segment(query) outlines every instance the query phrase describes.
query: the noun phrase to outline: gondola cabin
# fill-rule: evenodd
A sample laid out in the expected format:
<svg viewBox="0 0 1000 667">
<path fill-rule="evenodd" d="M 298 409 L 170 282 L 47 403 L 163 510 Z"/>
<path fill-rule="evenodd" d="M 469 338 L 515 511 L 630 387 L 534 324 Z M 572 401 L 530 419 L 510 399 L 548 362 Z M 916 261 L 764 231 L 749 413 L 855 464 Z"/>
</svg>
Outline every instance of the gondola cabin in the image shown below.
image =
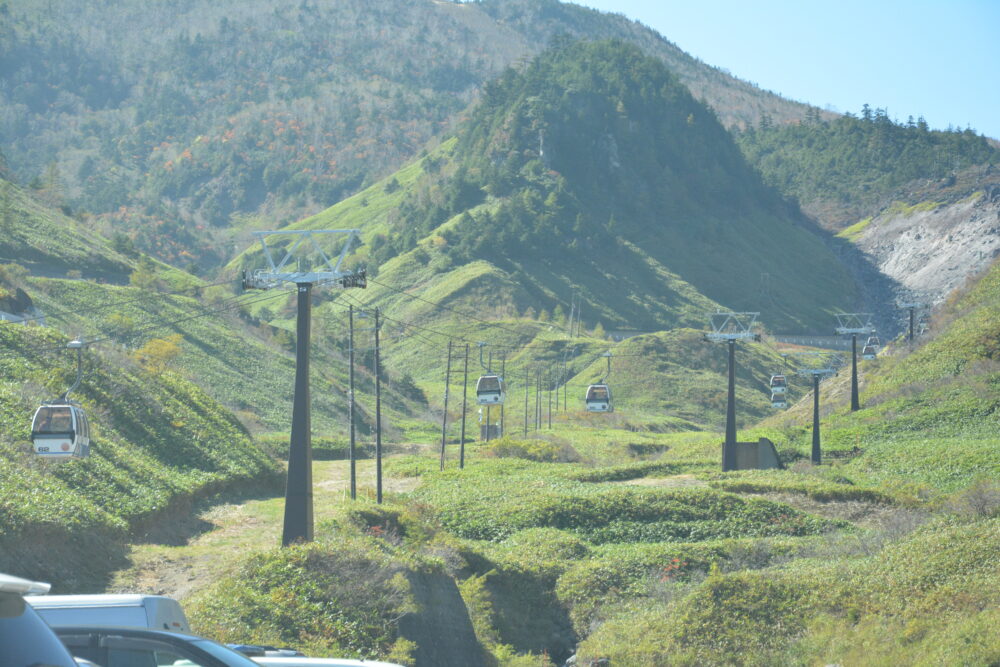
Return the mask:
<svg viewBox="0 0 1000 667">
<path fill-rule="evenodd" d="M 877 354 L 877 350 L 876 346 L 872 345 L 865 345 L 862 351 L 862 359 L 867 360 L 872 360 L 876 358 Z"/>
<path fill-rule="evenodd" d="M 37 409 L 32 422 L 31 436 L 35 452 L 39 456 L 47 458 L 84 458 L 89 455 L 90 445 L 89 424 L 84 410 L 76 405 L 67 403 L 43 405 Z"/>
<path fill-rule="evenodd" d="M 777 409 L 783 409 L 787 408 L 787 398 L 785 393 L 772 393 L 771 398 L 771 407 Z"/>
<path fill-rule="evenodd" d="M 483 375 L 478 380 L 476 386 L 476 400 L 479 405 L 503 405 L 505 398 L 505 385 L 503 379 L 497 375 Z"/>
<path fill-rule="evenodd" d="M 588 386 L 585 398 L 586 408 L 588 412 L 613 412 L 613 403 L 610 389 L 608 385 L 604 384 L 597 384 Z"/>
<path fill-rule="evenodd" d="M 785 375 L 773 375 L 770 379 L 770 387 L 772 394 L 783 394 L 787 392 L 787 381 Z"/>
</svg>

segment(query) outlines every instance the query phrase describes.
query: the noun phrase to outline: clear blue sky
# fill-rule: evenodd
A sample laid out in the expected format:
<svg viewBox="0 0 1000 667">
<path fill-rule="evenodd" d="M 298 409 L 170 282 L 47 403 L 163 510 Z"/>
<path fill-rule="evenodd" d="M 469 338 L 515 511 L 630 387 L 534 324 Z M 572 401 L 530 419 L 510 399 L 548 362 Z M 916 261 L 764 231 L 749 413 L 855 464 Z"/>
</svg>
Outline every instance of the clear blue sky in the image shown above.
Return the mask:
<svg viewBox="0 0 1000 667">
<path fill-rule="evenodd" d="M 784 96 L 840 112 L 859 113 L 863 104 L 887 109 L 890 117 L 905 122 L 908 116 L 923 116 L 933 129 L 972 126 L 977 132 L 1000 139 L 1000 0 L 659 0 L 574 0 L 578 4 L 625 15 L 652 28 L 690 54 L 711 65 L 725 69 L 736 76 Z"/>
</svg>

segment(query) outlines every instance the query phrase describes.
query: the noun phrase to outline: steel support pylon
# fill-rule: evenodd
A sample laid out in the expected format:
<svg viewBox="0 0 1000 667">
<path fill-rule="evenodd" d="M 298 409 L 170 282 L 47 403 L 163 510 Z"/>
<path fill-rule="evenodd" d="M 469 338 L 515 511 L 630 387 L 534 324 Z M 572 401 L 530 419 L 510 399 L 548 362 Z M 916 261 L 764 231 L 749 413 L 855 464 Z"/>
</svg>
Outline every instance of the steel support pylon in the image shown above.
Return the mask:
<svg viewBox="0 0 1000 667">
<path fill-rule="evenodd" d="M 296 372 L 289 454 L 282 545 L 288 546 L 296 542 L 313 540 L 313 510 L 309 362 L 311 323 L 311 283 L 300 283 L 297 287 L 297 307 Z"/>
</svg>

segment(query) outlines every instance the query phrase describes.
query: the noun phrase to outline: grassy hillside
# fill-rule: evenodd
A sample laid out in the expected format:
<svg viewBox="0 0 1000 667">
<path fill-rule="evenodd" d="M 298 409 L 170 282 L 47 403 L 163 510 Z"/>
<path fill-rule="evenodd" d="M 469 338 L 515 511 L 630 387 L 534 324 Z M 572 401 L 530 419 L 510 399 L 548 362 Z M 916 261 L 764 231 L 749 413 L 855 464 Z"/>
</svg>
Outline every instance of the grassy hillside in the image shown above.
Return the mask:
<svg viewBox="0 0 1000 667">
<path fill-rule="evenodd" d="M 133 364 L 109 363 L 107 358 L 88 351 L 85 356 L 85 381 L 73 396 L 88 411 L 93 430 L 90 458 L 63 463 L 38 461 L 30 448 L 30 423 L 35 407 L 62 394 L 76 371 L 71 355 L 60 351 L 67 339 L 49 329 L 0 324 L 2 379 L 0 383 L 0 496 L 0 570 L 50 580 L 71 589 L 104 573 L 122 558 L 126 535 L 141 535 L 169 512 L 183 512 L 190 499 L 251 482 L 267 488 L 277 480 L 276 463 L 258 447 L 235 417 L 193 384 L 173 371 L 152 372 Z"/>
<path fill-rule="evenodd" d="M 389 290 L 434 291 L 445 304 L 476 306 L 484 315 L 567 310 L 574 289 L 582 296 L 587 324 L 615 328 L 659 329 L 677 325 L 701 326 L 706 314 L 719 306 L 765 311 L 762 317 L 774 329 L 827 320 L 838 303 L 849 303 L 855 294 L 850 278 L 818 238 L 807 231 L 791 209 L 759 181 L 710 111 L 694 99 L 661 64 L 622 42 L 583 44 L 564 41 L 518 73 L 512 70 L 491 86 L 454 141 L 447 141 L 416 164 L 318 215 L 296 224 L 295 228 L 337 228 L 359 224 L 366 244 L 352 261 L 378 270 L 377 282 L 363 298 L 369 303 Z M 800 278 L 773 284 L 769 294 L 761 294 L 761 275 L 777 270 Z M 242 263 L 258 267 L 252 253 Z"/>
<path fill-rule="evenodd" d="M 931 131 L 923 120 L 898 123 L 889 118 L 884 109 L 870 109 L 866 105 L 859 118 L 852 115 L 826 121 L 814 117 L 803 122 L 767 125 L 738 134 L 738 141 L 749 162 L 759 169 L 766 182 L 787 195 L 797 198 L 805 210 L 833 229 L 845 227 L 890 205 L 899 188 L 905 185 L 909 191 L 924 186 L 925 180 L 955 179 L 956 173 L 973 165 L 996 163 L 1000 158 L 1000 151 L 973 130 Z"/>
<path fill-rule="evenodd" d="M 133 0 L 111 6 L 63 1 L 7 0 L 0 32 L 0 58 L 5 63 L 0 103 L 0 146 L 20 180 L 46 190 L 57 204 L 99 214 L 101 225 L 129 236 L 142 250 L 177 265 L 212 265 L 231 256 L 230 228 L 258 227 L 264 219 L 284 223 L 330 205 L 410 162 L 426 142 L 456 121 L 484 84 L 506 68 L 540 52 L 556 34 L 589 39 L 623 38 L 666 63 L 696 95 L 709 101 L 727 125 L 752 126 L 765 114 L 779 120 L 800 118 L 806 109 L 694 59 L 650 29 L 619 16 L 551 0 L 527 0 L 475 3 L 406 1 L 310 3 L 289 0 L 198 2 L 167 8 Z"/>
<path fill-rule="evenodd" d="M 609 419 L 603 426 L 570 414 L 527 440 L 509 438 L 467 446 L 466 469 L 458 470 L 449 451 L 447 471 L 439 472 L 436 454 L 393 459 L 386 467 L 391 478 L 419 481 L 413 493 L 392 495 L 386 508 L 347 504 L 344 518 L 327 524 L 318 552 L 337 557 L 336 542 L 360 534 L 376 539 L 380 552 L 409 567 L 431 557 L 444 566 L 461 593 L 462 603 L 450 602 L 449 613 L 464 612 L 487 656 L 482 664 L 556 665 L 575 650 L 579 661 L 607 658 L 614 664 L 891 664 L 990 664 L 1000 658 L 1000 644 L 995 640 L 998 527 L 995 347 L 1000 264 L 954 299 L 935 320 L 933 337 L 910 350 L 895 342 L 878 360 L 862 364 L 862 411 L 850 414 L 839 378 L 825 383 L 823 435 L 825 451 L 859 449 L 855 456 L 816 468 L 801 460 L 785 470 L 718 473 L 718 434 L 635 432 Z M 315 650 L 400 657 L 400 637 L 413 641 L 410 661 L 432 637 L 421 633 L 406 635 L 402 622 L 390 629 L 389 641 L 350 645 L 335 632 Z M 790 459 L 809 451 L 810 433 L 792 411 L 793 422 L 776 418 L 765 428 L 741 432 L 741 440 L 767 434 Z M 208 602 L 219 597 L 211 591 L 195 605 L 195 618 L 206 630 L 244 626 L 255 617 L 252 603 L 221 609 Z M 635 347 L 683 345 L 687 333 L 632 338 Z M 261 592 L 288 602 L 305 599 L 277 581 Z M 232 591 L 259 585 L 248 569 L 224 582 Z M 294 640 L 275 627 L 256 635 L 261 641 Z M 395 594 L 412 597 L 412 588 L 401 583 Z M 250 631 L 226 635 L 239 640 Z M 579 377 L 596 374 L 596 364 Z"/>
<path fill-rule="evenodd" d="M 0 445 L 2 464 L 0 482 L 0 570 L 51 580 L 64 591 L 94 586 L 122 561 L 127 540 L 165 532 L 164 517 L 184 522 L 194 500 L 223 491 L 273 488 L 280 479 L 277 459 L 284 454 L 291 414 L 294 368 L 294 340 L 281 328 L 260 325 L 239 309 L 249 301 L 270 305 L 279 316 L 287 308 L 289 290 L 234 296 L 227 284 L 206 285 L 192 276 L 149 259 L 126 245 L 119 253 L 107 241 L 4 180 L 6 240 L 35 247 L 29 265 L 0 264 L 0 297 L 4 304 L 30 301 L 45 317 L 26 326 L 0 322 Z M 83 381 L 74 396 L 87 410 L 95 432 L 91 458 L 60 464 L 40 462 L 30 450 L 30 419 L 40 402 L 58 397 L 74 380 L 76 363 L 64 346 L 71 335 L 87 341 Z M 334 321 L 316 322 L 313 427 L 318 440 L 335 450 L 347 431 L 347 366 Z M 400 429 L 419 429 L 425 401 L 419 390 L 392 374 L 386 378 L 383 409 L 393 425 L 388 433 L 399 436 Z M 359 354 L 357 419 L 362 447 L 370 437 L 374 405 L 371 359 Z M 276 435 L 257 442 L 250 433 L 272 432 Z M 53 554 L 41 564 L 37 555 L 48 550 Z M 70 567 L 83 553 L 85 565 Z"/>
<path fill-rule="evenodd" d="M 0 256 L 3 262 L 14 262 L 48 273 L 64 275 L 69 271 L 76 271 L 82 276 L 121 282 L 126 280 L 134 267 L 136 253 L 130 248 L 120 244 L 117 248 L 107 239 L 95 233 L 91 227 L 67 216 L 18 187 L 0 175 Z"/>
</svg>

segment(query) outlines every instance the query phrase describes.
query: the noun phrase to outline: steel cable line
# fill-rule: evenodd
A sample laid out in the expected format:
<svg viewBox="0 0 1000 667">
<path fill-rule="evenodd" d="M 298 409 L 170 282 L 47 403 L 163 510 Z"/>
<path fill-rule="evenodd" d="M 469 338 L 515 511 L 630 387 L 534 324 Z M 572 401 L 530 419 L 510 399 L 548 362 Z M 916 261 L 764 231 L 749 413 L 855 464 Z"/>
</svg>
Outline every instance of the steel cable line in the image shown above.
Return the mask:
<svg viewBox="0 0 1000 667">
<path fill-rule="evenodd" d="M 129 304 L 148 299 L 149 294 L 132 299 L 118 300 L 93 306 L 89 306 L 85 309 L 79 310 L 62 309 L 52 311 L 35 316 L 23 318 L 21 322 L 30 322 L 51 317 L 55 319 L 61 319 L 65 320 L 64 315 L 81 315 L 105 309 Z M 158 291 L 153 293 L 162 296 L 172 296 L 181 295 L 185 292 L 198 290 L 235 283 L 233 279 L 222 282 L 185 288 L 180 290 L 162 292 Z M 123 285 L 114 285 L 114 287 L 128 287 Z"/>
<path fill-rule="evenodd" d="M 481 341 L 450 334 L 385 315 L 384 311 L 380 311 L 381 317 L 401 325 L 444 337 L 453 341 L 475 345 Z M 548 347 L 557 342 L 568 342 L 566 341 L 551 341 L 535 342 L 520 346 L 510 345 L 501 345 L 489 344 L 493 349 L 515 352 L 532 348 Z M 479 319 L 478 321 L 494 326 L 500 327 L 509 332 L 519 336 L 524 334 L 496 324 Z M 363 304 L 352 297 L 348 297 L 359 307 L 363 309 L 372 307 Z M 459 311 L 452 311 L 460 314 Z"/>
<path fill-rule="evenodd" d="M 129 338 L 133 339 L 154 330 L 211 315 L 272 298 L 278 295 L 290 293 L 291 289 L 270 292 L 245 301 L 239 301 L 245 294 L 228 298 L 224 302 L 213 307 L 209 306 L 203 306 L 200 312 L 173 320 L 168 321 L 162 318 L 148 325 L 139 328 L 130 333 Z M 26 354 L 43 354 L 54 351 L 61 351 L 65 349 L 65 344 L 15 350 L 11 349 L 0 350 L 0 356 L 22 356 Z M 105 335 L 100 337 L 83 341 L 88 345 L 103 342 L 114 339 L 115 335 Z"/>
<path fill-rule="evenodd" d="M 507 327 L 497 322 L 486 320 L 476 316 L 468 312 L 462 311 L 439 302 L 435 302 L 420 296 L 378 281 L 369 277 L 367 281 L 406 296 L 428 304 L 434 307 L 452 312 L 459 315 L 479 322 L 488 326 L 501 329 L 515 335 L 522 335 L 521 333 Z"/>
</svg>

